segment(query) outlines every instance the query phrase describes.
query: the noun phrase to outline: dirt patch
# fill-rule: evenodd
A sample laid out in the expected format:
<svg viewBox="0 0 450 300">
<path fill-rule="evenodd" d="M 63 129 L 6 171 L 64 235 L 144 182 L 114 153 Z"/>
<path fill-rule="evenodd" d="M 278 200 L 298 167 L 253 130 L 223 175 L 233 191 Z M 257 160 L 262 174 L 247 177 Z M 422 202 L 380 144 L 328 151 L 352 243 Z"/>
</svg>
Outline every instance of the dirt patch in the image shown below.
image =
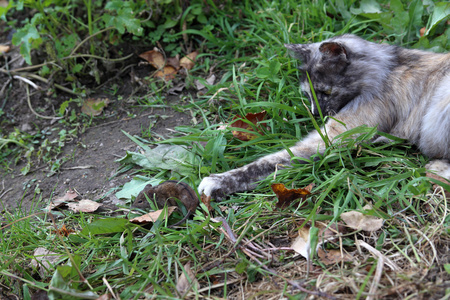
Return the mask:
<svg viewBox="0 0 450 300">
<path fill-rule="evenodd" d="M 100 199 L 105 203 L 118 203 L 113 192 L 121 185 L 130 180 L 129 176 L 125 174 L 116 176 L 121 165 L 114 160 L 125 155 L 127 150 L 136 151 L 137 145 L 124 135 L 123 131 L 133 135 L 141 135 L 143 129 L 151 128 L 151 133 L 157 136 L 168 137 L 173 133 L 169 130 L 176 126 L 190 124 L 190 118 L 187 114 L 173 110 L 169 105 L 176 105 L 179 101 L 179 96 L 166 97 L 167 108 L 147 109 L 129 109 L 126 113 L 125 110 L 114 116 L 113 120 L 106 118 L 88 128 L 76 138 L 66 144 L 59 156 L 69 158 L 61 167 L 57 173 L 51 175 L 48 165 L 42 163 L 38 165 L 33 165 L 29 174 L 22 176 L 20 170 L 24 165 L 23 161 L 14 167 L 12 171 L 0 171 L 1 180 L 0 185 L 0 198 L 4 209 L 11 210 L 18 207 L 23 211 L 28 211 L 31 207 L 44 205 L 51 197 L 63 195 L 70 188 L 75 190 L 84 198 L 95 200 Z M 20 128 L 31 122 L 49 126 L 49 121 L 38 121 L 34 115 L 23 112 L 21 117 L 16 118 L 14 126 Z M 112 104 L 105 112 L 116 109 L 118 105 Z M 24 102 L 20 107 L 24 108 Z M 116 104 L 120 101 L 116 100 Z"/>
</svg>

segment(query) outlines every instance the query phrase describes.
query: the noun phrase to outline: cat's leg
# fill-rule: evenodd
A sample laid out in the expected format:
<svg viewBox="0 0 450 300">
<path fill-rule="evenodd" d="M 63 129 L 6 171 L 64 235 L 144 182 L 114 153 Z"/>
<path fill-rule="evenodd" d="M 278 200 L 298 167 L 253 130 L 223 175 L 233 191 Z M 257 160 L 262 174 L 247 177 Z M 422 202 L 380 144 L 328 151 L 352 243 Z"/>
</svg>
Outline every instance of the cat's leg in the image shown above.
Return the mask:
<svg viewBox="0 0 450 300">
<path fill-rule="evenodd" d="M 264 179 L 278 168 L 291 165 L 291 157 L 287 150 L 283 150 L 276 153 L 260 158 L 254 162 L 237 169 L 231 170 L 227 172 L 219 174 L 214 174 L 203 179 L 198 188 L 199 194 L 203 193 L 207 196 L 212 196 L 215 200 L 220 200 L 231 193 L 248 190 L 255 188 L 256 186 L 255 182 Z M 308 158 L 317 153 L 324 153 L 326 148 L 323 140 L 317 131 L 312 131 L 306 138 L 289 149 L 296 158 Z M 326 125 L 326 131 L 330 140 L 340 133 L 344 132 L 345 128 L 342 124 L 331 119 Z"/>
<path fill-rule="evenodd" d="M 438 175 L 442 177 L 450 180 L 450 165 L 449 161 L 440 159 L 441 160 L 434 160 L 430 162 L 425 166 L 428 170 L 433 171 Z"/>
</svg>

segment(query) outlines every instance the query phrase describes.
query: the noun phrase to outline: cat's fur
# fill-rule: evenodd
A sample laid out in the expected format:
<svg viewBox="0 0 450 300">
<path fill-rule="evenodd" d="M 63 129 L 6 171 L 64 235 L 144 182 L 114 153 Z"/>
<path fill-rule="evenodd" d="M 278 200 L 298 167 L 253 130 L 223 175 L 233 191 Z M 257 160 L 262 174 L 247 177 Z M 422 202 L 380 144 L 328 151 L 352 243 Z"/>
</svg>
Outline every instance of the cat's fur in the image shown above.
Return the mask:
<svg viewBox="0 0 450 300">
<path fill-rule="evenodd" d="M 372 127 L 377 126 L 380 131 L 405 139 L 418 146 L 424 154 L 437 160 L 431 162 L 427 167 L 438 172 L 442 176 L 450 178 L 450 165 L 447 161 L 450 157 L 450 53 L 440 54 L 416 50 L 410 50 L 385 44 L 378 44 L 366 41 L 354 35 L 345 35 L 335 37 L 321 43 L 285 45 L 293 55 L 303 61 L 300 69 L 302 74 L 301 87 L 309 97 L 312 104 L 311 111 L 317 115 L 318 111 L 311 94 L 312 93 L 306 73 L 310 76 L 322 113 L 332 116 L 346 125 L 331 119 L 325 124 L 326 132 L 331 140 L 339 134 L 347 130 L 364 124 Z M 230 193 L 255 188 L 255 182 L 266 177 L 275 170 L 277 166 L 290 165 L 291 157 L 286 150 L 263 157 L 252 163 L 237 169 L 204 178 L 199 187 L 199 192 L 219 200 Z M 290 149 L 295 157 L 307 158 L 318 152 L 322 154 L 325 150 L 325 145 L 318 132 L 314 131 Z"/>
</svg>

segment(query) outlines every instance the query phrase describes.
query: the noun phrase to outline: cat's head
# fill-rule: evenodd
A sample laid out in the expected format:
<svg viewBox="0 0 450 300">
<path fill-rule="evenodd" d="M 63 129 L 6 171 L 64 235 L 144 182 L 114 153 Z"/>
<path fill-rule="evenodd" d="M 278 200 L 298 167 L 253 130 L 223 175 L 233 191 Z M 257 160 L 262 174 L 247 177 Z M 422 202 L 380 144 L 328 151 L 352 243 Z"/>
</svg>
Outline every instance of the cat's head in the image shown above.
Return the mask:
<svg viewBox="0 0 450 300">
<path fill-rule="evenodd" d="M 286 48 L 290 51 L 291 55 L 303 62 L 299 68 L 301 72 L 301 88 L 307 95 L 311 104 L 311 111 L 315 116 L 319 115 L 310 85 L 309 77 L 323 115 L 333 116 L 337 113 L 346 105 L 361 93 L 361 84 L 358 83 L 359 75 L 362 70 L 355 71 L 352 65 L 352 59 L 355 54 L 349 46 L 351 45 L 343 43 L 342 39 L 332 39 L 320 43 L 306 44 L 285 44 Z M 349 38 L 359 41 L 360 39 L 354 36 L 349 36 Z"/>
</svg>

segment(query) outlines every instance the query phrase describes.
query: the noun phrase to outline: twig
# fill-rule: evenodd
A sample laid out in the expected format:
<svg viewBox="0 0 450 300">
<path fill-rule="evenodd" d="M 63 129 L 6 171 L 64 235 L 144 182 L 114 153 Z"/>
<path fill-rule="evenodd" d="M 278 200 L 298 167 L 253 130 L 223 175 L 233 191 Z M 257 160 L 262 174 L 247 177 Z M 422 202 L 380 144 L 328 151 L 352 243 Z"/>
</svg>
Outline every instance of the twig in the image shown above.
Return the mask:
<svg viewBox="0 0 450 300">
<path fill-rule="evenodd" d="M 50 120 L 56 119 L 60 119 L 63 117 L 50 117 L 41 115 L 36 112 L 31 105 L 30 95 L 28 85 L 26 85 L 27 98 L 27 102 L 29 107 L 32 112 L 32 113 L 41 118 L 46 119 L 52 119 Z"/>
</svg>

